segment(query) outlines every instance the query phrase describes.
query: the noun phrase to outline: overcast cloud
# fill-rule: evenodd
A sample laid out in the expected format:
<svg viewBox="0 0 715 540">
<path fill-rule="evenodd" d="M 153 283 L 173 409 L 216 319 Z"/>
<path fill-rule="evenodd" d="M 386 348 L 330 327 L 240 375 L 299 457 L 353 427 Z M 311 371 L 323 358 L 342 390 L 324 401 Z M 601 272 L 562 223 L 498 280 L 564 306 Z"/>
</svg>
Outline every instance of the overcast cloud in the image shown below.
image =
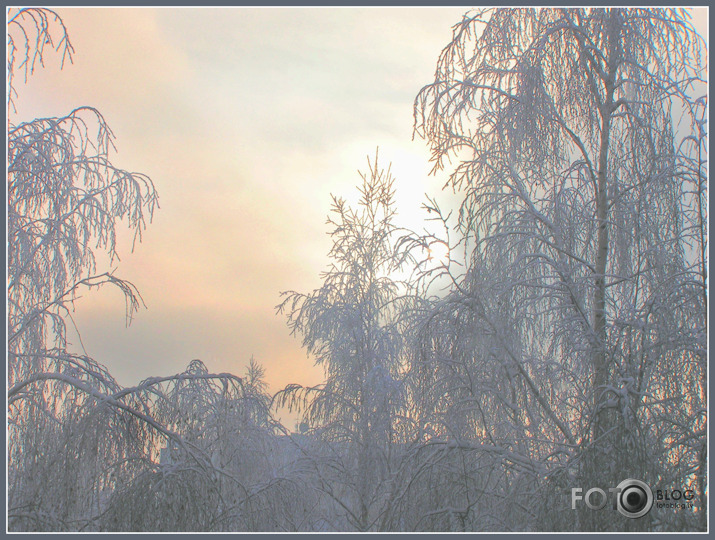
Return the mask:
<svg viewBox="0 0 715 540">
<path fill-rule="evenodd" d="M 412 141 L 412 103 L 419 89 L 431 80 L 438 55 L 451 36 L 451 25 L 459 21 L 464 9 L 142 9 L 59 9 L 77 54 L 62 72 L 52 58 L 20 88 L 15 122 L 37 117 L 63 115 L 78 105 L 92 105 L 102 112 L 117 136 L 116 165 L 150 175 L 159 191 L 161 207 L 133 254 L 129 238 L 122 237 L 117 274 L 137 284 L 148 307 L 125 329 L 122 296 L 113 290 L 88 293 L 77 303 L 75 315 L 87 352 L 102 363 L 126 386 L 149 376 L 182 371 L 192 358 L 201 358 L 212 371 L 242 372 L 252 354 L 265 366 L 272 391 L 292 382 L 314 384 L 323 378 L 275 310 L 281 290 L 308 291 L 320 286 L 319 273 L 325 268 L 330 244 L 325 223 L 332 193 L 354 201 L 358 170 L 366 169 L 366 157 L 379 145 L 382 164 L 393 161 L 401 223 L 416 227 L 422 218 L 419 208 L 425 191 L 438 194 L 445 178 L 427 177 L 429 155 L 424 141 Z"/>
<path fill-rule="evenodd" d="M 124 327 L 123 299 L 117 291 L 90 292 L 78 302 L 75 316 L 87 353 L 108 366 L 121 383 L 129 386 L 148 376 L 182 371 L 192 358 L 201 358 L 212 371 L 241 373 L 252 354 L 264 365 L 273 392 L 289 383 L 314 384 L 323 378 L 275 310 L 281 290 L 310 291 L 320 285 L 319 274 L 326 266 L 330 244 L 325 223 L 332 192 L 355 202 L 358 169 L 366 169 L 366 157 L 379 145 L 382 164 L 390 162 L 396 178 L 399 218 L 404 226 L 420 227 L 423 193 L 439 194 L 445 176 L 429 177 L 428 152 L 424 141 L 412 141 L 412 102 L 420 88 L 431 81 L 438 55 L 451 36 L 451 26 L 460 20 L 464 8 L 354 9 L 203 9 L 94 8 L 57 10 L 64 20 L 77 54 L 62 72 L 52 58 L 19 91 L 15 121 L 65 114 L 79 105 L 91 105 L 102 111 L 117 137 L 116 165 L 150 175 L 159 191 L 161 207 L 134 254 L 128 237 L 122 240 L 117 274 L 137 284 L 149 309 L 141 311 L 128 329 Z M 695 23 L 704 32 L 706 11 L 698 10 Z"/>
</svg>

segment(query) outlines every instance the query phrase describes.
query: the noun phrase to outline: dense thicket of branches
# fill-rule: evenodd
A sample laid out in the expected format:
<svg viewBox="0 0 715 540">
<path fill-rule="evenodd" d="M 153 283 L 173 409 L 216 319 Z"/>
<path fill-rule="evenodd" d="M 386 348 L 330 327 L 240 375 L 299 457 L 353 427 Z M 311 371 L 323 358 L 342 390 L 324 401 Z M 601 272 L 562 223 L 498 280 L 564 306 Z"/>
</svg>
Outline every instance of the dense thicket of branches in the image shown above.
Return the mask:
<svg viewBox="0 0 715 540">
<path fill-rule="evenodd" d="M 460 321 L 454 332 L 438 327 L 431 333 L 453 346 L 464 340 L 462 334 L 469 327 L 472 337 L 459 379 L 490 376 L 492 382 L 469 395 L 482 404 L 474 420 L 483 431 L 508 425 L 502 444 L 519 444 L 519 453 L 536 460 L 568 485 L 617 485 L 621 477 L 639 477 L 658 487 L 674 482 L 695 487 L 704 498 L 706 379 L 706 249 L 704 45 L 683 13 L 667 10 L 518 9 L 481 11 L 465 16 L 439 59 L 435 82 L 421 90 L 415 104 L 415 129 L 429 141 L 437 170 L 451 154 L 460 160 L 449 181 L 465 194 L 457 227 L 474 245 L 470 270 L 439 309 L 442 318 Z M 577 522 L 589 528 L 609 527 L 609 517 L 586 511 Z"/>
<path fill-rule="evenodd" d="M 454 223 L 431 198 L 425 208 L 445 230 L 444 238 L 397 229 L 392 175 L 369 159 L 355 209 L 336 197 L 328 222 L 333 243 L 321 286 L 311 293 L 287 292 L 277 309 L 325 371 L 325 382 L 315 387 L 289 386 L 270 398 L 261 366 L 252 360 L 244 376 L 209 373 L 197 359 L 182 373 L 122 389 L 100 363 L 69 351 L 66 332 L 74 297 L 81 288 L 114 285 L 125 293 L 128 319 L 143 301 L 131 283 L 96 269 L 94 249 L 115 256 L 115 226 L 123 219 L 139 238 L 158 201 L 150 179 L 111 164 L 112 134 L 100 112 L 84 106 L 60 117 L 8 125 L 8 515 L 10 530 L 101 531 L 364 531 L 705 530 L 707 522 L 707 153 L 706 46 L 683 11 L 652 9 L 490 9 L 466 13 L 438 60 L 434 81 L 420 91 L 414 104 L 415 132 L 429 143 L 436 171 L 456 161 L 448 182 L 463 199 Z M 50 46 L 70 60 L 73 51 L 62 21 L 50 10 L 28 9 L 9 14 L 8 28 L 10 98 L 16 95 L 14 73 L 31 74 Z M 625 478 L 643 479 L 654 490 L 692 489 L 695 510 L 656 509 L 636 520 L 611 510 L 571 509 L 571 488 L 614 487 Z M 291 433 L 271 418 L 275 406 L 299 410 L 299 433 Z M 431 257 L 438 243 L 452 248 L 448 259 Z"/>
</svg>

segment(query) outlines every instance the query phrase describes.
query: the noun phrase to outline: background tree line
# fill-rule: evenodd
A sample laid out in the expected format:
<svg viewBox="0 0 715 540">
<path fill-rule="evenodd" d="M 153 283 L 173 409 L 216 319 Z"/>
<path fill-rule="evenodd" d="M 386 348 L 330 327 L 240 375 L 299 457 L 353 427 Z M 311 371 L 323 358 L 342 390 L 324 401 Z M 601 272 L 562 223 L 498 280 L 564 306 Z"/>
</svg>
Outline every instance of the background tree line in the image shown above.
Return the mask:
<svg viewBox="0 0 715 540">
<path fill-rule="evenodd" d="M 325 371 L 325 382 L 315 387 L 290 386 L 270 397 L 259 364 L 252 360 L 244 376 L 211 373 L 196 359 L 179 375 L 151 378 L 124 389 L 98 361 L 68 351 L 66 329 L 73 300 L 84 287 L 116 286 L 126 295 L 128 319 L 143 303 L 134 285 L 96 267 L 93 247 L 115 257 L 115 228 L 123 219 L 139 239 L 159 200 L 150 178 L 116 168 L 109 159 L 114 137 L 100 112 L 83 106 L 64 116 L 8 125 L 8 525 L 10 530 L 95 531 L 146 530 L 268 531 L 705 530 L 707 521 L 707 156 L 706 45 L 682 11 L 653 9 L 493 9 L 468 12 L 453 28 L 453 38 L 439 56 L 434 80 L 419 92 L 414 103 L 414 130 L 431 148 L 435 172 L 453 162 L 448 183 L 463 199 L 454 218 L 428 198 L 427 215 L 442 225 L 443 236 L 398 229 L 391 173 L 371 159 L 359 185 L 361 200 L 355 209 L 336 196 L 328 223 L 333 242 L 321 287 L 309 293 L 287 292 L 277 309 Z M 571 487 L 610 487 L 632 476 L 656 489 L 691 488 L 696 494 L 697 512 L 656 512 L 633 521 L 611 511 L 571 510 Z M 61 19 L 51 10 L 32 8 L 8 16 L 9 108 L 16 91 L 15 75 L 32 73 L 50 47 L 69 60 L 74 52 Z M 272 418 L 275 406 L 297 408 L 302 416 L 300 433 L 291 433 Z M 438 246 L 449 246 L 449 258 L 432 257 Z"/>
</svg>

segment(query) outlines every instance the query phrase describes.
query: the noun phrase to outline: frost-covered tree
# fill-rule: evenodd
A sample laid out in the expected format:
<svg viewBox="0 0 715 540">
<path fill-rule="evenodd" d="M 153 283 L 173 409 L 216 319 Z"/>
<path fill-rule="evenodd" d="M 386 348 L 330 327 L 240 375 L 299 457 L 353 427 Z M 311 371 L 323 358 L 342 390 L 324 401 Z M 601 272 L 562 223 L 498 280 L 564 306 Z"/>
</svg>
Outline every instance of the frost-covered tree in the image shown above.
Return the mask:
<svg viewBox="0 0 715 540">
<path fill-rule="evenodd" d="M 434 81 L 420 92 L 415 103 L 415 130 L 429 141 L 436 171 L 451 157 L 459 159 L 449 183 L 464 194 L 457 228 L 474 246 L 469 271 L 456 284 L 451 300 L 441 305 L 443 323 L 437 325 L 433 339 L 459 344 L 473 364 L 457 370 L 444 363 L 461 362 L 449 353 L 439 371 L 453 371 L 453 381 L 443 393 L 453 399 L 455 385 L 463 386 L 475 405 L 470 413 L 479 433 L 505 426 L 526 456 L 548 466 L 550 483 L 563 493 L 575 484 L 615 486 L 624 477 L 641 477 L 656 488 L 674 484 L 694 485 L 705 510 L 706 279 L 706 150 L 705 45 L 682 10 L 640 9 L 489 9 L 469 13 L 454 28 L 453 39 L 440 56 Z M 618 528 L 657 525 L 646 520 L 617 522 L 586 510 L 575 523 L 569 513 L 540 525 L 555 528 Z M 493 402 L 486 411 L 476 405 L 485 393 Z M 431 344 L 436 358 L 441 346 Z M 558 455 L 558 468 L 549 462 Z"/>
<path fill-rule="evenodd" d="M 67 332 L 74 300 L 83 289 L 109 285 L 117 286 L 126 297 L 128 321 L 143 301 L 134 285 L 96 267 L 95 250 L 102 251 L 115 262 L 117 225 L 125 220 L 138 241 L 157 204 L 157 196 L 150 178 L 118 168 L 110 160 L 114 137 L 101 113 L 90 107 L 80 107 L 63 116 L 15 123 L 12 115 L 18 71 L 30 76 L 50 49 L 56 49 L 65 61 L 73 52 L 63 21 L 52 10 L 31 8 L 8 12 L 8 86 L 9 98 L 7 195 L 8 199 L 8 392 L 8 527 L 13 530 L 95 531 L 99 529 L 132 528 L 133 523 L 146 523 L 130 512 L 122 514 L 128 491 L 156 471 L 160 444 L 176 450 L 188 474 L 178 476 L 180 485 L 207 495 L 196 503 L 201 510 L 211 506 L 215 521 L 197 521 L 197 513 L 179 512 L 183 521 L 168 513 L 158 525 L 170 523 L 177 528 L 194 527 L 220 529 L 227 507 L 214 504 L 222 492 L 222 469 L 227 452 L 236 452 L 227 445 L 238 436 L 260 445 L 262 438 L 253 434 L 269 432 L 268 400 L 263 385 L 260 365 L 252 364 L 246 383 L 230 374 L 212 375 L 199 362 L 180 375 L 149 379 L 132 388 L 121 388 L 106 368 L 85 354 L 75 354 L 69 348 Z M 162 490 L 145 494 L 155 499 L 141 507 L 142 519 L 151 521 L 150 508 L 161 507 Z M 245 493 L 235 500 L 247 501 Z M 217 450 L 216 439 L 224 445 Z"/>
<path fill-rule="evenodd" d="M 55 49 L 64 59 L 71 59 L 73 50 L 62 20 L 52 10 L 31 8 L 8 12 L 8 91 L 10 98 L 8 114 L 7 193 L 8 404 L 9 512 L 11 526 L 34 529 L 70 529 L 88 524 L 71 521 L 78 517 L 73 508 L 58 508 L 52 498 L 58 496 L 82 512 L 95 505 L 101 486 L 85 489 L 97 479 L 88 478 L 85 471 L 96 466 L 96 454 L 105 451 L 120 462 L 142 444 L 134 438 L 121 408 L 110 411 L 96 403 L 97 396 L 111 396 L 120 389 L 108 371 L 86 355 L 71 354 L 67 346 L 67 330 L 73 300 L 81 289 L 109 284 L 119 287 L 126 297 L 128 318 L 142 301 L 132 284 L 96 268 L 93 247 L 106 251 L 114 260 L 117 221 L 125 219 L 138 238 L 156 205 L 157 196 L 148 177 L 116 168 L 109 159 L 113 136 L 100 112 L 83 106 L 61 117 L 35 119 L 15 125 L 13 115 L 18 71 L 28 76 L 42 63 L 48 49 Z M 83 447 L 90 452 L 85 463 L 77 460 L 76 455 L 85 457 Z M 115 435 L 105 440 L 100 439 L 109 431 Z M 86 483 L 71 490 L 70 485 Z"/>
<path fill-rule="evenodd" d="M 315 463 L 318 489 L 327 494 L 339 507 L 344 520 L 338 527 L 365 531 L 375 529 L 385 506 L 386 484 L 389 480 L 392 454 L 399 438 L 396 417 L 402 401 L 402 356 L 404 335 L 401 315 L 410 303 L 407 288 L 396 276 L 409 257 L 397 248 L 393 180 L 389 170 L 379 170 L 376 153 L 374 163 L 368 159 L 369 173 L 363 175 L 358 209 L 350 208 L 343 199 L 333 197 L 332 215 L 328 218 L 333 244 L 329 254 L 331 265 L 322 275 L 323 286 L 309 294 L 287 292 L 278 310 L 287 313 L 289 326 L 294 333 L 303 335 L 303 344 L 325 370 L 326 382 L 314 389 L 291 385 L 278 395 L 279 403 L 294 405 L 306 402 L 305 420 L 311 429 L 311 434 L 325 444 L 314 449 L 318 454 L 310 457 Z"/>
<path fill-rule="evenodd" d="M 126 297 L 128 318 L 141 304 L 141 297 L 132 284 L 118 278 L 111 272 L 97 272 L 94 249 L 105 250 L 113 263 L 116 257 L 116 225 L 125 219 L 138 240 L 157 203 L 157 195 L 149 178 L 139 173 L 131 173 L 114 166 L 109 159 L 113 144 L 113 135 L 102 115 L 92 107 L 79 107 L 65 116 L 37 119 L 15 125 L 10 117 L 8 133 L 8 342 L 10 351 L 9 386 L 22 382 L 27 375 L 49 370 L 62 371 L 62 359 L 55 354 L 44 355 L 45 351 L 64 351 L 67 345 L 66 326 L 73 299 L 84 288 L 109 284 L 119 287 Z M 41 9 L 22 9 L 8 19 L 8 74 L 11 96 L 15 93 L 13 73 L 22 68 L 31 72 L 42 61 L 46 45 L 54 45 L 55 33 L 60 32 L 58 48 L 63 56 L 71 58 L 71 45 L 62 21 L 52 11 Z M 73 365 L 75 369 L 83 369 L 81 365 Z M 91 370 L 84 373 L 91 378 Z"/>
<path fill-rule="evenodd" d="M 102 115 L 91 107 L 80 107 L 61 117 L 35 119 L 15 125 L 11 114 L 8 126 L 8 355 L 8 387 L 26 394 L 40 386 L 55 386 L 52 381 L 65 384 L 74 380 L 85 380 L 102 389 L 115 389 L 116 384 L 88 358 L 67 353 L 67 327 L 74 298 L 83 289 L 109 284 L 119 287 L 126 297 L 128 318 L 141 304 L 141 297 L 133 285 L 107 272 L 96 271 L 94 248 L 107 251 L 112 261 L 116 256 L 116 224 L 125 219 L 138 239 L 156 205 L 157 196 L 149 177 L 117 168 L 109 160 L 113 136 Z M 71 58 L 72 48 L 62 20 L 53 12 L 45 9 L 21 9 L 8 17 L 8 75 L 10 96 L 16 95 L 14 72 L 24 68 L 26 76 L 42 63 L 46 48 L 59 40 L 56 46 L 64 58 Z M 17 414 L 30 414 L 29 408 L 22 408 Z"/>
<path fill-rule="evenodd" d="M 454 27 L 453 38 L 440 55 L 434 82 L 422 89 L 415 102 L 415 132 L 429 141 L 436 171 L 456 159 L 449 183 L 463 195 L 455 229 L 432 199 L 426 208 L 445 225 L 446 239 L 398 230 L 392 176 L 368 159 L 357 208 L 333 197 L 330 264 L 313 293 L 286 292 L 278 310 L 325 372 L 325 383 L 312 388 L 290 385 L 270 399 L 261 366 L 252 360 L 243 377 L 209 373 L 202 361 L 193 360 L 184 372 L 122 388 L 99 361 L 71 351 L 68 334 L 74 300 L 82 289 L 116 285 L 126 297 L 128 321 L 143 301 L 134 285 L 96 267 L 99 251 L 115 261 L 117 225 L 124 220 L 138 241 L 158 202 L 151 179 L 113 165 L 113 136 L 100 112 L 83 106 L 66 115 L 17 123 L 13 116 L 18 74 L 31 75 L 51 49 L 68 61 L 74 52 L 62 20 L 52 10 L 32 8 L 8 11 L 8 528 L 25 531 L 242 531 L 682 530 L 705 529 L 707 514 L 707 153 L 706 44 L 694 30 L 685 11 L 661 9 L 492 9 L 470 12 Z M 643 478 L 653 489 L 694 488 L 698 512 L 654 513 L 631 521 L 614 512 L 571 511 L 570 488 L 611 487 L 627 477 Z M 274 404 L 301 409 L 301 433 L 290 434 L 270 416 Z M 439 242 L 453 247 L 448 262 L 429 257 Z"/>
<path fill-rule="evenodd" d="M 100 520 L 100 529 L 111 531 L 229 531 L 262 530 L 265 518 L 260 511 L 261 493 L 273 480 L 274 423 L 269 412 L 270 396 L 266 393 L 262 367 L 252 359 L 242 379 L 229 374 L 211 375 L 200 360 L 193 360 L 184 372 L 173 376 L 151 378 L 127 392 L 145 407 L 153 420 L 162 428 L 146 435 L 152 460 L 131 478 L 114 489 Z"/>
</svg>

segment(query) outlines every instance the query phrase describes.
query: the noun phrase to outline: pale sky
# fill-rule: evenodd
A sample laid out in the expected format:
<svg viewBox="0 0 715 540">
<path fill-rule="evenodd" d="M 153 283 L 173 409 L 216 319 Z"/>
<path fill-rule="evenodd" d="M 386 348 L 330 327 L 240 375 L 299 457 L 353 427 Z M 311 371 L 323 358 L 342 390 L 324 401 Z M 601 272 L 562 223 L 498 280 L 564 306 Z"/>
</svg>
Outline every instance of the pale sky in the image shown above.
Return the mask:
<svg viewBox="0 0 715 540">
<path fill-rule="evenodd" d="M 62 71 L 53 57 L 23 85 L 19 76 L 16 122 L 37 117 L 62 115 L 83 104 L 100 109 L 116 136 L 115 166 L 150 175 L 160 196 L 160 208 L 133 254 L 127 234 L 121 245 L 117 274 L 137 285 L 148 308 L 140 311 L 127 329 L 124 323 L 124 303 L 120 293 L 110 289 L 85 293 L 73 313 L 88 354 L 108 367 L 121 384 L 134 385 L 145 377 L 181 372 L 193 358 L 201 358 L 212 372 L 228 371 L 241 375 L 252 354 L 266 369 L 271 392 L 291 383 L 317 384 L 323 377 L 275 309 L 282 290 L 310 291 L 320 286 L 319 273 L 328 266 L 330 192 L 355 202 L 359 174 L 379 145 L 381 164 L 391 163 L 397 191 L 399 224 L 419 228 L 424 193 L 439 194 L 446 177 L 430 177 L 426 142 L 412 139 L 412 104 L 421 87 L 431 82 L 438 56 L 466 8 L 331 8 L 201 9 L 178 8 L 57 8 L 67 27 L 76 55 Z"/>
<path fill-rule="evenodd" d="M 133 385 L 146 377 L 181 372 L 194 357 L 204 361 L 210 371 L 242 374 L 252 354 L 265 368 L 272 393 L 290 383 L 317 384 L 323 377 L 275 309 L 283 289 L 308 292 L 320 286 L 319 273 L 327 267 L 330 242 L 326 223 L 331 193 L 356 201 L 357 170 L 367 170 L 366 158 L 379 146 L 382 165 L 391 162 L 396 182 L 399 224 L 419 229 L 425 192 L 439 196 L 447 175 L 429 176 L 429 153 L 423 140 L 412 141 L 412 106 L 419 89 L 432 81 L 438 55 L 451 38 L 451 26 L 459 21 L 466 8 L 73 8 L 57 10 L 67 26 L 75 51 L 74 62 L 61 70 L 53 57 L 23 85 L 19 76 L 16 123 L 38 117 L 64 115 L 81 104 L 99 108 L 116 135 L 117 154 L 111 158 L 116 166 L 150 175 L 158 191 L 161 207 L 133 254 L 128 234 L 122 238 L 117 274 L 137 285 L 148 308 L 139 312 L 128 329 L 124 323 L 124 303 L 120 293 L 110 289 L 88 292 L 77 304 L 74 316 L 88 354 L 108 367 L 122 385 Z M 707 13 L 703 8 L 695 14 L 695 25 L 705 34 Z M 443 193 L 440 197 L 448 204 L 454 199 Z"/>
</svg>

